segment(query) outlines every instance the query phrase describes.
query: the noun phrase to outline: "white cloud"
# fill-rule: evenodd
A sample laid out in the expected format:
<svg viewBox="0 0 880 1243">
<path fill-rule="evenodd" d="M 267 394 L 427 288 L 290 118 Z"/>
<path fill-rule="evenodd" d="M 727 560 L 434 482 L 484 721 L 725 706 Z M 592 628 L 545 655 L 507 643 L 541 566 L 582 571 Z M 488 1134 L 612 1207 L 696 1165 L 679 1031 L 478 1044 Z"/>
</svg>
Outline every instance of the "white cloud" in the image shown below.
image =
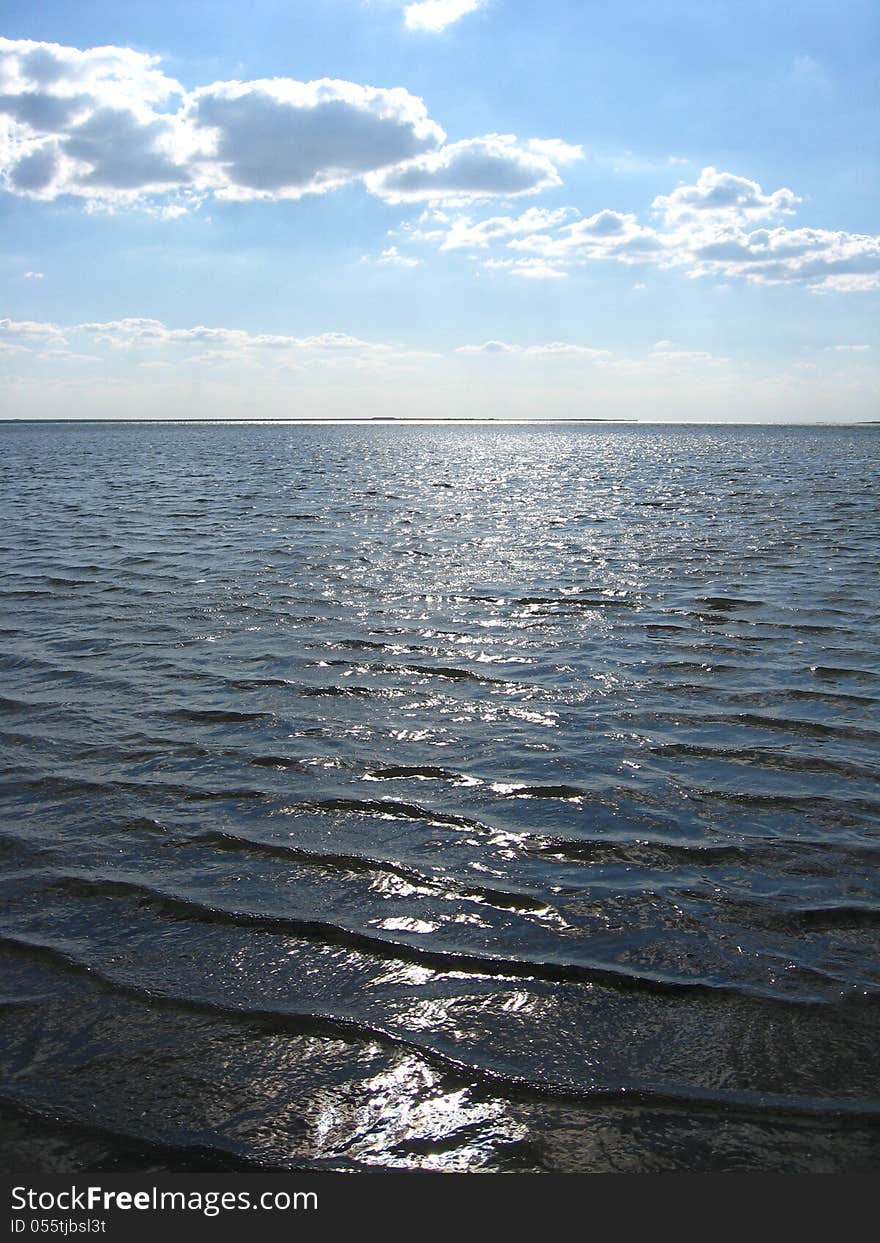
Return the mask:
<svg viewBox="0 0 880 1243">
<path fill-rule="evenodd" d="M 869 292 L 880 288 L 880 275 L 875 271 L 870 273 L 860 274 L 832 274 L 827 276 L 820 282 L 811 286 L 812 290 L 817 293 L 840 292 L 844 293 L 859 292 Z"/>
<path fill-rule="evenodd" d="M 8 345 L 29 348 L 35 346 L 44 346 L 51 341 L 64 342 L 64 331 L 56 325 L 50 323 L 34 321 L 16 321 L 4 317 L 0 322 L 0 341 Z"/>
<path fill-rule="evenodd" d="M 460 216 L 452 220 L 449 228 L 434 236 L 442 236 L 441 250 L 486 248 L 493 243 L 519 235 L 527 235 L 565 223 L 577 214 L 574 209 L 566 207 L 554 210 L 531 208 L 518 217 L 497 216 L 475 223 L 470 217 Z M 449 219 L 445 217 L 440 223 Z"/>
<path fill-rule="evenodd" d="M 189 184 L 190 178 L 182 160 L 188 141 L 177 114 L 161 110 L 182 93 L 181 86 L 158 70 L 158 59 L 126 48 L 104 47 L 83 51 L 54 44 L 0 38 L 0 165 L 7 190 L 39 198 L 51 198 L 60 193 L 125 195 Z"/>
<path fill-rule="evenodd" d="M 298 82 L 291 79 L 218 83 L 189 92 L 159 71 L 156 58 L 124 48 L 76 49 L 21 40 L 0 39 L 0 166 L 7 191 L 47 200 L 64 193 L 116 204 L 149 195 L 214 193 L 227 198 L 282 198 L 326 190 L 439 147 L 445 136 L 420 99 L 401 88 L 387 90 L 341 81 Z"/>
<path fill-rule="evenodd" d="M 701 173 L 695 185 L 682 185 L 669 195 L 656 197 L 653 204 L 654 212 L 662 217 L 666 225 L 719 223 L 732 224 L 761 220 L 792 213 L 801 201 L 791 190 L 784 187 L 766 196 L 758 183 L 708 166 Z"/>
<path fill-rule="evenodd" d="M 439 33 L 465 16 L 485 7 L 487 0 L 416 0 L 416 2 L 407 4 L 404 10 L 404 20 L 407 29 Z"/>
<path fill-rule="evenodd" d="M 556 166 L 562 166 L 580 161 L 584 158 L 584 150 L 582 144 L 572 144 L 559 139 L 529 139 L 526 144 L 527 148 L 534 153 L 547 158 Z"/>
<path fill-rule="evenodd" d="M 512 135 L 491 134 L 450 144 L 438 150 L 366 177 L 366 184 L 373 193 L 391 203 L 420 202 L 464 203 L 494 198 L 516 198 L 559 186 L 561 182 L 555 163 L 542 147 L 520 142 Z"/>
<path fill-rule="evenodd" d="M 719 358 L 706 351 L 686 350 L 678 348 L 671 342 L 664 341 L 656 344 L 649 354 L 651 360 L 678 365 L 694 363 L 706 363 L 717 364 L 729 360 L 723 358 Z"/>
<path fill-rule="evenodd" d="M 880 289 L 880 237 L 805 227 L 793 228 L 773 222 L 775 217 L 792 213 L 801 199 L 785 187 L 766 194 L 755 181 L 707 167 L 695 183 L 654 199 L 652 211 L 662 219 L 660 226 L 643 223 L 634 213 L 623 213 L 607 208 L 583 218 L 573 207 L 546 211 L 537 208 L 518 216 L 492 216 L 479 220 L 470 214 L 451 217 L 435 214 L 430 222 L 437 227 L 413 231 L 411 240 L 433 242 L 442 250 L 463 250 L 488 269 L 541 279 L 563 276 L 575 268 L 600 261 L 680 270 L 690 277 L 739 278 L 758 285 L 804 284 L 814 292 L 854 292 Z"/>
<path fill-rule="evenodd" d="M 428 117 L 424 102 L 401 88 L 387 90 L 327 79 L 303 84 L 286 78 L 252 82 L 218 83 L 192 93 L 185 114 L 202 144 L 194 159 L 197 180 L 225 198 L 294 197 L 338 186 L 440 147 L 444 137 L 442 129 Z"/>
<path fill-rule="evenodd" d="M 539 376 L 547 386 L 570 383 L 575 376 L 580 384 L 588 381 L 592 391 L 597 385 L 610 384 L 616 387 L 631 381 L 640 384 L 656 383 L 666 385 L 682 382 L 697 384 L 712 382 L 714 377 L 728 375 L 730 360 L 705 350 L 682 347 L 671 341 L 659 341 L 650 349 L 636 356 L 615 356 L 610 350 L 568 342 L 550 342 L 543 344 L 521 345 L 498 340 L 489 340 L 479 344 L 469 344 L 458 347 L 455 353 L 475 361 L 480 360 L 484 369 L 481 375 L 504 373 L 510 385 L 510 365 L 516 365 L 516 385 Z"/>
<path fill-rule="evenodd" d="M 38 354 L 39 358 L 48 361 L 75 362 L 100 362 L 101 358 L 97 355 L 81 353 L 62 348 L 52 348 Z"/>
<path fill-rule="evenodd" d="M 409 256 L 403 255 L 398 251 L 397 247 L 392 245 L 381 252 L 378 261 L 381 264 L 390 266 L 413 267 L 419 265 L 420 260 Z"/>
<path fill-rule="evenodd" d="M 328 332 L 307 337 L 253 333 L 241 329 L 203 326 L 172 328 L 157 319 L 130 317 L 107 322 L 85 322 L 64 327 L 43 322 L 0 320 L 0 350 L 46 357 L 49 350 L 56 359 L 101 360 L 112 365 L 139 365 L 224 364 L 257 365 L 285 369 L 341 367 L 387 367 L 430 356 L 425 353 L 390 344 L 363 340 L 344 333 Z M 78 343 L 86 347 L 82 351 L 72 348 Z"/>
<path fill-rule="evenodd" d="M 653 229 L 640 225 L 633 214 L 625 214 L 606 209 L 586 218 L 564 225 L 553 234 L 541 233 L 513 239 L 509 244 L 512 249 L 529 252 L 552 264 L 581 263 L 594 260 L 613 260 L 630 265 L 646 262 L 658 262 L 667 245 L 666 239 Z"/>
<path fill-rule="evenodd" d="M 391 348 L 386 345 L 369 343 L 342 333 L 331 332 L 310 337 L 300 338 L 279 334 L 253 334 L 243 330 L 201 326 L 186 328 L 168 328 L 160 320 L 129 318 L 105 323 L 85 323 L 77 326 L 76 330 L 92 335 L 101 343 L 123 348 L 178 345 L 223 348 L 235 347 L 239 350 L 278 350 L 317 353 L 345 351 L 351 353 L 385 353 Z"/>
<path fill-rule="evenodd" d="M 594 361 L 610 357 L 610 351 L 597 348 L 562 342 L 551 342 L 546 344 L 526 346 L 491 340 L 479 345 L 467 345 L 456 348 L 456 353 L 466 355 L 516 355 L 528 358 L 557 359 L 569 359 Z"/>
<path fill-rule="evenodd" d="M 504 271 L 511 275 L 526 279 L 551 280 L 563 279 L 567 278 L 567 273 L 558 267 L 554 267 L 540 259 L 490 259 L 486 260 L 484 266 L 487 270 Z"/>
<path fill-rule="evenodd" d="M 809 228 L 789 229 L 781 226 L 773 229 L 758 229 L 750 232 L 734 227 L 717 231 L 711 235 L 700 233 L 682 238 L 679 243 L 681 258 L 693 276 L 715 275 L 743 277 L 753 283 L 767 285 L 804 282 L 812 288 L 848 292 L 880 288 L 880 237 Z"/>
<path fill-rule="evenodd" d="M 880 237 L 784 223 L 802 202 L 787 186 L 765 192 L 757 181 L 708 166 L 695 181 L 654 198 L 648 219 L 606 208 L 585 217 L 572 208 L 479 216 L 479 206 L 494 199 L 515 200 L 559 187 L 562 167 L 584 156 L 581 147 L 558 139 L 523 139 L 505 133 L 450 142 L 421 99 L 402 88 L 387 89 L 328 79 L 307 83 L 288 78 L 215 83 L 190 91 L 163 72 L 157 58 L 122 46 L 81 50 L 54 44 L 0 38 L 0 184 L 10 193 L 47 201 L 62 195 L 78 196 L 92 212 L 134 203 L 164 218 L 173 218 L 212 195 L 228 199 L 291 199 L 359 181 L 389 204 L 428 203 L 435 207 L 429 226 L 407 231 L 408 240 L 470 253 L 489 270 L 531 280 L 557 280 L 579 267 L 600 261 L 680 270 L 690 277 L 739 278 L 760 285 L 801 284 L 818 293 L 842 294 L 880 289 Z M 379 261 L 409 267 L 417 260 L 393 245 Z M 408 7 L 440 14 L 440 0 Z"/>
<path fill-rule="evenodd" d="M 359 181 L 388 202 L 447 200 L 462 202 L 529 195 L 561 184 L 558 168 L 582 157 L 582 148 L 558 139 L 519 140 L 511 135 L 488 135 L 443 146 L 446 136 L 421 99 L 400 87 L 388 89 L 331 79 L 303 82 L 290 78 L 218 82 L 189 91 L 160 71 L 157 58 L 125 48 L 109 47 L 85 50 L 23 40 L 0 39 L 0 184 L 10 193 L 47 201 L 68 194 L 83 198 L 92 210 L 135 203 L 171 219 L 212 195 L 225 199 L 293 199 Z"/>
<path fill-rule="evenodd" d="M 542 345 L 528 346 L 525 350 L 526 355 L 539 357 L 589 359 L 597 359 L 610 356 L 610 351 L 601 349 L 562 342 L 552 342 Z"/>
<path fill-rule="evenodd" d="M 480 345 L 466 345 L 457 348 L 456 353 L 468 355 L 486 355 L 509 354 L 519 352 L 521 347 L 513 346 L 501 341 L 489 340 Z"/>
</svg>

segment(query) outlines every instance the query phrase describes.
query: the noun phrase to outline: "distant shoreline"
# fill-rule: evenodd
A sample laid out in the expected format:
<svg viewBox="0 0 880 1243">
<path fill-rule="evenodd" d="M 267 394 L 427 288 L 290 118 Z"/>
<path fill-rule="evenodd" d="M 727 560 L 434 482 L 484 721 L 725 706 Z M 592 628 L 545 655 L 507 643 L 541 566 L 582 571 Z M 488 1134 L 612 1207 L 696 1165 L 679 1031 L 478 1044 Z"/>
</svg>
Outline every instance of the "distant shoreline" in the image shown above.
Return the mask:
<svg viewBox="0 0 880 1243">
<path fill-rule="evenodd" d="M 395 416 L 371 416 L 363 418 L 256 418 L 252 417 L 214 418 L 0 418 L 0 426 L 78 425 L 179 426 L 369 426 L 384 425 L 409 426 L 605 426 L 720 427 L 813 427 L 835 428 L 880 427 L 880 420 L 822 421 L 742 421 L 712 420 L 694 422 L 627 418 L 501 418 L 497 417 L 473 418 L 399 418 Z"/>
</svg>

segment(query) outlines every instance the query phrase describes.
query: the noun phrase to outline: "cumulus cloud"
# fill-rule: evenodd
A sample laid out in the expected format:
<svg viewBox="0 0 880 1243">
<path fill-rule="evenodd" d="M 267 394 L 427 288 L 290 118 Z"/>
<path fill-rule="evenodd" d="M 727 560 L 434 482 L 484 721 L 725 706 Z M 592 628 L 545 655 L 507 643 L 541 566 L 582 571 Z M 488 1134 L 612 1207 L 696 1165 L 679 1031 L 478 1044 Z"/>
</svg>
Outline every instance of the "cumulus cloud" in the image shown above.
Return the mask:
<svg viewBox="0 0 880 1243">
<path fill-rule="evenodd" d="M 509 244 L 510 248 L 536 255 L 549 264 L 581 263 L 596 260 L 613 260 L 627 264 L 638 264 L 647 261 L 657 261 L 667 245 L 666 239 L 653 229 L 640 225 L 634 214 L 625 214 L 606 209 L 586 218 L 564 225 L 552 234 L 540 233 L 514 238 Z"/>
<path fill-rule="evenodd" d="M 243 83 L 218 83 L 194 92 L 187 105 L 186 118 L 204 143 L 196 161 L 202 180 L 226 198 L 292 197 L 337 186 L 404 161 L 441 146 L 445 134 L 429 117 L 422 101 L 401 88 L 387 90 L 327 79 L 309 83 L 277 79 Z"/>
<path fill-rule="evenodd" d="M 78 49 L 0 39 L 0 114 L 4 119 L 0 148 L 6 189 L 35 197 L 52 198 L 63 193 L 119 201 L 167 191 L 210 191 L 226 197 L 291 197 L 332 187 L 439 147 L 445 135 L 429 117 L 423 101 L 400 88 L 388 90 L 328 79 L 304 84 L 290 79 L 216 83 L 189 93 L 157 69 L 156 58 L 121 48 Z"/>
<path fill-rule="evenodd" d="M 340 80 L 298 81 L 291 78 L 218 82 L 189 91 L 162 72 L 155 57 L 117 46 L 84 50 L 25 40 L 0 39 L 0 184 L 11 193 L 44 200 L 72 194 L 102 207 L 137 202 L 171 218 L 209 194 L 226 199 L 292 199 L 362 180 L 373 193 L 392 203 L 437 200 L 465 201 L 532 194 L 560 184 L 559 168 L 582 156 L 581 148 L 557 139 L 521 141 L 510 135 L 491 135 L 444 145 L 446 136 L 421 99 L 402 88 L 381 88 Z"/>
<path fill-rule="evenodd" d="M 465 16 L 485 7 L 487 0 L 417 0 L 406 5 L 404 11 L 404 20 L 407 29 L 439 33 Z"/>
<path fill-rule="evenodd" d="M 707 239 L 697 235 L 690 248 L 691 275 L 721 274 L 727 276 L 741 276 L 758 284 L 776 284 L 800 281 L 831 289 L 867 289 L 880 287 L 880 237 L 806 228 L 795 229 L 780 228 L 750 231 L 731 230 Z"/>
<path fill-rule="evenodd" d="M 787 187 L 766 194 L 757 182 L 707 167 L 694 185 L 680 186 L 670 194 L 655 198 L 651 209 L 659 224 L 645 223 L 635 215 L 606 208 L 585 217 L 571 207 L 546 211 L 534 208 L 518 216 L 496 215 L 477 220 L 473 214 L 452 216 L 436 213 L 427 221 L 431 227 L 413 231 L 412 240 L 434 242 L 440 249 L 467 251 L 487 269 L 518 276 L 545 279 L 564 276 L 573 269 L 599 261 L 680 270 L 690 277 L 740 278 L 761 285 L 803 284 L 817 293 L 852 292 L 880 289 L 880 237 L 777 223 L 779 217 L 791 214 L 801 200 Z"/>
<path fill-rule="evenodd" d="M 713 167 L 708 167 L 703 170 L 695 185 L 682 185 L 668 195 L 656 197 L 653 204 L 654 212 L 663 218 L 667 225 L 706 223 L 737 224 L 748 221 L 757 221 L 792 213 L 802 200 L 787 188 L 781 188 L 768 195 L 763 193 L 758 183 L 727 172 L 720 172 Z"/>
<path fill-rule="evenodd" d="M 188 141 L 177 113 L 164 111 L 183 95 L 181 86 L 160 71 L 157 58 L 124 48 L 102 47 L 84 51 L 59 45 L 21 40 L 0 39 L 0 165 L 7 190 L 49 199 L 60 193 L 80 193 L 84 195 L 138 193 L 186 184 L 191 180 L 182 160 Z"/>
<path fill-rule="evenodd" d="M 556 165 L 541 143 L 521 143 L 512 135 L 489 134 L 483 137 L 459 141 L 436 151 L 367 177 L 366 184 L 371 191 L 391 203 L 419 202 L 423 201 L 459 203 L 496 197 L 513 198 L 534 194 L 561 185 L 561 180 Z"/>
</svg>

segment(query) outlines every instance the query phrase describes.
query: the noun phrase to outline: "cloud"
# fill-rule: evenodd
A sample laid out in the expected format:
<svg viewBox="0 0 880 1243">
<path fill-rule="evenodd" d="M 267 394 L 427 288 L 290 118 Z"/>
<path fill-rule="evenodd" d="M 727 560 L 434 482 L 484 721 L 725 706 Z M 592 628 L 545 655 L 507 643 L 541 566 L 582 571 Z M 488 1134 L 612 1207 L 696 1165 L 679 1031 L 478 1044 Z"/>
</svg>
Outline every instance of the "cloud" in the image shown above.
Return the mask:
<svg viewBox="0 0 880 1243">
<path fill-rule="evenodd" d="M 547 383 L 572 383 L 574 378 L 581 384 L 589 377 L 590 386 L 607 383 L 618 386 L 631 380 L 641 384 L 653 382 L 668 384 L 684 377 L 691 383 L 711 382 L 714 377 L 724 375 L 731 359 L 714 355 L 708 351 L 681 347 L 671 341 L 659 341 L 649 350 L 637 356 L 615 356 L 610 350 L 569 342 L 552 342 L 528 345 L 514 344 L 499 340 L 488 340 L 480 344 L 469 344 L 458 347 L 455 353 L 466 358 L 482 361 L 485 367 L 492 368 L 494 359 L 501 360 L 494 366 L 502 368 L 510 383 L 509 365 L 516 365 L 517 384 L 538 374 Z"/>
<path fill-rule="evenodd" d="M 82 50 L 26 40 L 0 39 L 0 185 L 11 193 L 46 201 L 68 194 L 86 199 L 91 208 L 137 203 L 171 219 L 209 195 L 232 200 L 293 199 L 359 181 L 389 203 L 438 200 L 459 202 L 534 194 L 561 184 L 558 168 L 582 157 L 582 148 L 558 139 L 519 140 L 511 135 L 489 135 L 445 145 L 445 131 L 429 116 L 423 100 L 401 87 L 387 89 L 332 79 L 304 82 L 289 78 L 218 82 L 189 91 L 162 72 L 155 57 L 117 46 Z"/>
<path fill-rule="evenodd" d="M 571 219 L 575 209 L 565 208 L 552 210 L 531 208 L 518 217 L 495 216 L 474 224 L 470 217 L 460 216 L 453 220 L 449 229 L 442 231 L 442 250 L 485 248 L 498 241 L 508 240 L 518 235 L 527 235 L 559 225 Z"/>
<path fill-rule="evenodd" d="M 90 321 L 63 327 L 50 323 L 0 319 L 0 351 L 45 358 L 49 350 L 57 359 L 102 361 L 105 365 L 176 366 L 185 364 L 262 366 L 290 371 L 305 368 L 384 368 L 431 356 L 425 353 L 386 343 L 367 341 L 344 333 L 328 332 L 306 337 L 281 334 L 252 333 L 241 329 L 200 325 L 175 329 L 154 318 L 129 317 L 105 322 Z"/>
<path fill-rule="evenodd" d="M 429 117 L 422 101 L 401 88 L 386 90 L 327 79 L 306 84 L 285 78 L 245 83 L 218 83 L 192 93 L 186 115 L 205 145 L 196 160 L 202 180 L 226 198 L 293 197 L 334 187 L 407 160 L 440 146 L 445 134 Z"/>
<path fill-rule="evenodd" d="M 429 118 L 423 101 L 400 87 L 388 90 L 328 79 L 307 83 L 286 79 L 217 83 L 189 92 L 159 71 L 156 58 L 124 48 L 76 49 L 21 40 L 0 39 L 0 166 L 7 191 L 47 200 L 66 193 L 117 204 L 149 195 L 213 193 L 226 198 L 290 198 L 340 185 L 438 148 L 445 138 L 442 128 Z"/>
<path fill-rule="evenodd" d="M 520 142 L 512 135 L 491 134 L 480 138 L 464 140 L 366 178 L 366 184 L 373 193 L 391 203 L 422 202 L 439 202 L 462 203 L 496 197 L 516 198 L 559 186 L 562 182 L 555 164 L 540 141 L 535 145 Z"/>
<path fill-rule="evenodd" d="M 404 10 L 404 20 L 407 29 L 437 33 L 441 32 L 465 16 L 485 7 L 487 0 L 417 0 L 417 2 L 407 4 Z"/>
<path fill-rule="evenodd" d="M 432 227 L 412 231 L 411 240 L 432 242 L 442 250 L 465 250 L 486 268 L 519 276 L 545 279 L 562 276 L 579 267 L 602 261 L 680 271 L 692 278 L 739 278 L 758 285 L 802 284 L 817 293 L 858 292 L 880 289 L 880 237 L 775 223 L 775 218 L 792 213 L 801 200 L 787 187 L 766 194 L 757 182 L 707 167 L 693 185 L 680 186 L 669 195 L 655 197 L 651 208 L 661 224 L 647 224 L 635 215 L 606 208 L 584 218 L 572 207 L 545 211 L 533 208 L 519 216 L 495 215 L 479 220 L 473 214 L 450 216 L 438 212 L 427 220 Z"/>
<path fill-rule="evenodd" d="M 610 351 L 596 348 L 561 342 L 553 342 L 542 345 L 529 346 L 525 348 L 526 355 L 533 356 L 555 358 L 566 358 L 595 359 L 610 356 Z"/>
<path fill-rule="evenodd" d="M 51 348 L 39 353 L 38 358 L 48 361 L 77 362 L 101 362 L 101 357 L 93 354 L 86 354 L 73 351 L 63 348 Z"/>
<path fill-rule="evenodd" d="M 662 217 L 667 227 L 682 224 L 735 224 L 766 219 L 793 212 L 801 200 L 789 189 L 781 188 L 768 195 L 764 195 L 759 184 L 745 178 L 706 167 L 695 184 L 681 186 L 669 195 L 656 197 L 653 204 L 654 213 Z"/>
<path fill-rule="evenodd" d="M 508 244 L 509 248 L 539 257 L 546 265 L 560 271 L 567 266 L 599 260 L 611 260 L 630 265 L 659 261 L 667 246 L 666 240 L 654 229 L 641 225 L 633 214 L 625 214 L 606 209 L 586 218 L 562 226 L 552 233 L 542 232 L 513 238 Z"/>
<path fill-rule="evenodd" d="M 556 166 L 562 166 L 582 160 L 585 154 L 582 144 L 572 144 L 559 139 L 529 139 L 526 144 L 529 151 L 540 156 L 546 157 Z"/>
<path fill-rule="evenodd" d="M 839 292 L 847 293 L 854 292 L 869 292 L 880 288 L 880 277 L 875 273 L 857 275 L 829 275 L 820 283 L 810 287 L 816 293 Z"/>
<path fill-rule="evenodd" d="M 268 350 L 291 351 L 318 355 L 345 352 L 349 354 L 385 354 L 391 346 L 367 342 L 343 333 L 331 332 L 304 338 L 278 334 L 254 334 L 240 329 L 200 326 L 184 328 L 170 328 L 156 319 L 126 318 L 115 321 L 82 323 L 66 331 L 86 333 L 98 342 L 118 349 L 151 348 L 174 346 L 195 346 L 227 350 L 232 347 L 239 351 Z"/>
<path fill-rule="evenodd" d="M 51 341 L 64 342 L 64 331 L 56 325 L 50 323 L 33 321 L 16 321 L 4 317 L 0 322 L 0 341 L 7 345 L 28 348 L 36 346 L 44 346 Z"/>
<path fill-rule="evenodd" d="M 402 255 L 398 250 L 396 246 L 390 246 L 381 252 L 377 262 L 385 266 L 413 267 L 420 265 L 420 260 L 413 257 Z"/>
<path fill-rule="evenodd" d="M 467 345 L 457 348 L 456 352 L 461 354 L 470 355 L 478 355 L 482 354 L 487 355 L 508 354 L 518 352 L 521 347 L 516 347 L 500 341 L 488 341 L 480 345 Z"/>
<path fill-rule="evenodd" d="M 683 258 L 693 276 L 717 275 L 742 277 L 753 283 L 767 285 L 804 282 L 816 290 L 851 292 L 880 288 L 880 237 L 809 228 L 792 229 L 778 228 L 747 231 L 735 228 L 718 232 L 708 238 L 701 234 L 684 239 Z"/>
<path fill-rule="evenodd" d="M 456 353 L 466 355 L 515 355 L 531 358 L 558 359 L 575 359 L 593 361 L 610 357 L 610 351 L 596 348 L 561 342 L 525 346 L 491 340 L 479 345 L 467 345 L 456 348 Z"/>
<path fill-rule="evenodd" d="M 515 276 L 527 279 L 545 280 L 550 279 L 564 279 L 568 276 L 564 270 L 554 267 L 540 259 L 495 259 L 491 258 L 486 260 L 484 266 L 487 270 L 503 271 Z"/>
<path fill-rule="evenodd" d="M 39 198 L 52 198 L 61 193 L 121 195 L 187 184 L 190 178 L 181 158 L 188 144 L 178 113 L 161 111 L 183 94 L 181 86 L 160 71 L 157 58 L 125 48 L 101 47 L 86 51 L 54 44 L 0 38 L 0 164 L 6 189 Z"/>
<path fill-rule="evenodd" d="M 650 360 L 678 365 L 695 363 L 699 364 L 704 363 L 718 364 L 729 360 L 717 357 L 706 351 L 688 350 L 677 348 L 673 342 L 662 341 L 655 344 L 648 356 Z"/>
</svg>

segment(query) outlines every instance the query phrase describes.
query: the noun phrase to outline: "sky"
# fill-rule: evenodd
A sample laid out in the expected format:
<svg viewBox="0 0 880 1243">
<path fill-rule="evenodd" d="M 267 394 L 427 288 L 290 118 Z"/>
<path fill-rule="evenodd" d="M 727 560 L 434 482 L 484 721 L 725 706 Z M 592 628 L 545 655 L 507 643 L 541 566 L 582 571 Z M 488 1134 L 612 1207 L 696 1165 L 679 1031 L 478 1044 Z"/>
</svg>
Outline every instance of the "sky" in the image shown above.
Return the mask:
<svg viewBox="0 0 880 1243">
<path fill-rule="evenodd" d="M 624 418 L 684 421 L 854 421 L 880 418 L 880 135 L 877 76 L 880 18 L 875 0 L 634 0 L 258 0 L 0 0 L 0 418 Z"/>
</svg>

